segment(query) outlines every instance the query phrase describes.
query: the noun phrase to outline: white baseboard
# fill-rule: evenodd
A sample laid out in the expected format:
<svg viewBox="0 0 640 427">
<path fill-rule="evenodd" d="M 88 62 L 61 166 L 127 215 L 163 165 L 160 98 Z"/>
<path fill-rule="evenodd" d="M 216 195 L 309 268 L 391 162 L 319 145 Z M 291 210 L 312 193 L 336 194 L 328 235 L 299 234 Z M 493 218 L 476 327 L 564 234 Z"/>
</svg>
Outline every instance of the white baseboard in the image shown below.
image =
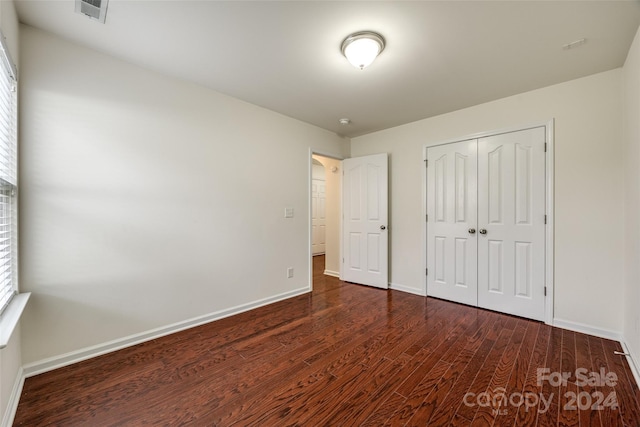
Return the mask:
<svg viewBox="0 0 640 427">
<path fill-rule="evenodd" d="M 587 334 L 599 337 L 616 341 L 622 341 L 622 336 L 620 332 L 601 328 L 577 322 L 569 321 L 562 319 L 554 318 L 552 326 L 553 326 L 573 331 Z"/>
<path fill-rule="evenodd" d="M 11 392 L 3 418 L 0 426 L 4 427 L 8 427 L 12 426 L 18 406 L 19 401 L 24 384 L 25 378 L 23 368 L 19 368 L 12 391 Z"/>
<path fill-rule="evenodd" d="M 422 296 L 426 296 L 426 292 L 423 291 L 423 290 L 405 286 L 403 285 L 393 283 L 389 283 L 389 289 L 400 291 L 417 295 Z"/>
<path fill-rule="evenodd" d="M 148 331 L 82 349 L 28 364 L 23 366 L 25 378 L 33 376 L 75 363 L 138 344 L 184 330 L 260 307 L 310 292 L 311 288 L 305 287 L 227 309 L 219 311 Z"/>
<path fill-rule="evenodd" d="M 330 276 L 338 278 L 340 278 L 340 273 L 335 271 L 329 270 L 324 270 L 324 274 Z"/>
<path fill-rule="evenodd" d="M 640 359 L 633 352 L 627 344 L 625 340 L 621 340 L 620 342 L 622 346 L 624 352 L 628 354 L 626 357 L 631 370 L 636 382 L 636 386 L 640 387 Z"/>
</svg>

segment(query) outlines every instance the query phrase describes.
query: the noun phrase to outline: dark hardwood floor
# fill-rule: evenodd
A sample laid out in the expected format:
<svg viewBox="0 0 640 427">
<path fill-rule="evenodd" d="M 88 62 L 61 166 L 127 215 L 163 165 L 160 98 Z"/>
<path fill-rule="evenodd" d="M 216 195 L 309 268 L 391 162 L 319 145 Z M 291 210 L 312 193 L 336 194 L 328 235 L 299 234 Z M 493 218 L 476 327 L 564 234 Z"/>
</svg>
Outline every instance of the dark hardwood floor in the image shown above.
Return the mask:
<svg viewBox="0 0 640 427">
<path fill-rule="evenodd" d="M 26 379 L 15 421 L 18 426 L 140 426 L 144 425 L 247 426 L 404 426 L 640 426 L 640 394 L 625 358 L 613 354 L 621 349 L 619 343 L 547 326 L 540 323 L 429 298 L 345 283 L 322 274 L 325 257 L 314 257 L 314 292 Z M 538 369 L 547 368 L 550 380 L 538 381 Z M 566 382 L 559 381 L 561 371 L 569 373 Z M 606 381 L 589 372 L 605 373 Z"/>
</svg>

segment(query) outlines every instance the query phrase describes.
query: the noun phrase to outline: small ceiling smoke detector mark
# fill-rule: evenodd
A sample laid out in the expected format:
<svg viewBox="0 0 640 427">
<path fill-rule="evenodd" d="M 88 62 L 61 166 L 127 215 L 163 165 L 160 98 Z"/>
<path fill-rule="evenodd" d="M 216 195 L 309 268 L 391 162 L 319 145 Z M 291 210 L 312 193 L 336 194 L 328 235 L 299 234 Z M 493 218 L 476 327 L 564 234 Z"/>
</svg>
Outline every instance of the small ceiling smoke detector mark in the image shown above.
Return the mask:
<svg viewBox="0 0 640 427">
<path fill-rule="evenodd" d="M 75 12 L 83 14 L 94 20 L 96 20 L 102 23 L 105 23 L 108 0 L 75 0 Z"/>
<path fill-rule="evenodd" d="M 573 49 L 585 44 L 587 40 L 585 39 L 587 38 L 583 38 L 581 39 L 580 39 L 564 45 L 562 47 L 563 50 L 568 50 Z"/>
<path fill-rule="evenodd" d="M 348 118 L 342 118 L 338 120 L 341 125 L 349 125 L 351 122 L 352 121 Z"/>
</svg>

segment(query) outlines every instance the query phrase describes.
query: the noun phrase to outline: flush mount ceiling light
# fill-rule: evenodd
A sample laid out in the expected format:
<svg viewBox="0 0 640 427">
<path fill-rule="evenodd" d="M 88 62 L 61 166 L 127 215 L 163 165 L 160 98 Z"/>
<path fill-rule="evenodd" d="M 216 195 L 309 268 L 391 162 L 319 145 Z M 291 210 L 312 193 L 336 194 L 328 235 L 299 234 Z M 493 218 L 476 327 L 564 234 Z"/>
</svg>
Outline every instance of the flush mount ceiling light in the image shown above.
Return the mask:
<svg viewBox="0 0 640 427">
<path fill-rule="evenodd" d="M 385 48 L 385 40 L 380 34 L 369 31 L 364 31 L 350 34 L 343 42 L 341 48 L 343 54 L 353 66 L 363 69 L 371 64 L 375 59 Z"/>
</svg>

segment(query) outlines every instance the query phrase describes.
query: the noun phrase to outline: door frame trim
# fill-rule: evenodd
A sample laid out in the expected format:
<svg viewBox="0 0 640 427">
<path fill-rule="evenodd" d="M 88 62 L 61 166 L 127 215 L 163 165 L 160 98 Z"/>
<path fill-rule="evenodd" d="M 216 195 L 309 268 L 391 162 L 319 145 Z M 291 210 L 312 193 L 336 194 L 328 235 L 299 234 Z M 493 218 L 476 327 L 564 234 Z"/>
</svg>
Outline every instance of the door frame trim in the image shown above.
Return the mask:
<svg viewBox="0 0 640 427">
<path fill-rule="evenodd" d="M 307 234 L 308 242 L 307 246 L 308 256 L 308 287 L 310 291 L 313 290 L 313 264 L 312 241 L 312 191 L 313 169 L 313 155 L 316 155 L 341 161 L 346 158 L 342 155 L 317 149 L 310 147 L 308 154 L 308 168 L 307 197 L 308 227 Z M 340 240 L 338 257 L 341 259 L 343 251 L 342 232 L 342 182 L 339 187 L 340 192 L 339 199 L 340 206 L 339 207 L 338 212 L 340 212 L 339 219 L 339 226 Z M 339 274 L 341 280 L 342 278 L 342 263 L 339 263 Z M 342 181 L 342 173 L 340 173 L 340 178 Z"/>
<path fill-rule="evenodd" d="M 546 121 L 533 123 L 523 126 L 518 126 L 482 132 L 446 140 L 437 141 L 432 143 L 425 143 L 423 147 L 422 160 L 423 164 L 422 171 L 422 218 L 426 220 L 422 222 L 422 272 L 426 271 L 427 265 L 427 223 L 426 219 L 427 211 L 427 168 L 423 166 L 427 159 L 427 149 L 431 147 L 504 134 L 540 127 L 544 127 L 547 146 L 545 172 L 545 187 L 546 193 L 545 197 L 546 203 L 545 210 L 547 217 L 547 226 L 545 232 L 545 284 L 547 288 L 547 294 L 545 298 L 545 324 L 553 325 L 554 307 L 554 190 L 554 154 L 555 148 L 554 133 L 555 118 Z M 427 274 L 423 275 L 421 291 L 423 295 L 427 296 Z"/>
</svg>

